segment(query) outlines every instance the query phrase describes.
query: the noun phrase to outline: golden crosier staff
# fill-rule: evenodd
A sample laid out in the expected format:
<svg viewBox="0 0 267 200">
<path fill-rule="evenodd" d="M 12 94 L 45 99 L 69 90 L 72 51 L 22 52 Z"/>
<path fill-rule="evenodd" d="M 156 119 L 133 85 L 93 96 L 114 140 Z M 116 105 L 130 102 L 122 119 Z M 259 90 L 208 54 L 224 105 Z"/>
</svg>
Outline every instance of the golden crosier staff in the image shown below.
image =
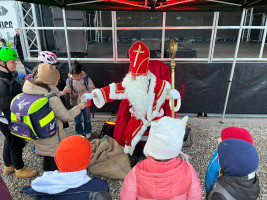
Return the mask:
<svg viewBox="0 0 267 200">
<path fill-rule="evenodd" d="M 177 42 L 175 38 L 172 38 L 170 46 L 170 50 L 172 54 L 171 67 L 172 72 L 171 75 L 172 75 L 171 79 L 172 83 L 171 84 L 173 90 L 175 86 L 175 65 L 176 67 L 175 58 L 176 52 L 178 49 L 178 47 Z M 174 119 L 174 100 L 173 98 L 169 99 L 171 100 L 171 104 L 172 116 Z"/>
</svg>

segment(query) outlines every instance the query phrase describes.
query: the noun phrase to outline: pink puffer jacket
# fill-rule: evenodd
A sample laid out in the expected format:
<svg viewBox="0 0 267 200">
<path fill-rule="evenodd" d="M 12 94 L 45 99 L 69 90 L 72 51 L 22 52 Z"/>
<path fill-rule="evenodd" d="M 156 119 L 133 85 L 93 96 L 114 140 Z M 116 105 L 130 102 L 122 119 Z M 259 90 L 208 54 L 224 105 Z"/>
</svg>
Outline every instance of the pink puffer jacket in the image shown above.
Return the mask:
<svg viewBox="0 0 267 200">
<path fill-rule="evenodd" d="M 142 161 L 135 166 L 129 173 L 126 177 L 121 190 L 120 197 L 121 200 L 146 200 L 150 199 L 169 200 L 201 200 L 202 195 L 202 191 L 198 176 L 192 165 L 181 159 L 177 157 L 172 159 L 167 162 L 158 162 L 149 156 L 147 160 Z"/>
</svg>

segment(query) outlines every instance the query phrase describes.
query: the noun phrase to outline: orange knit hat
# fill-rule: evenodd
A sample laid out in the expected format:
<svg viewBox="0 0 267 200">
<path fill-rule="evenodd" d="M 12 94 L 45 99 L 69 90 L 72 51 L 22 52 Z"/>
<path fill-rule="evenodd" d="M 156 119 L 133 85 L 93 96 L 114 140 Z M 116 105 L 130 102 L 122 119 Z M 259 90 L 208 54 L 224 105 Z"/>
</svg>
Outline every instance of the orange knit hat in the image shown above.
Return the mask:
<svg viewBox="0 0 267 200">
<path fill-rule="evenodd" d="M 74 135 L 66 138 L 60 143 L 56 151 L 54 158 L 58 168 L 60 172 L 71 172 L 83 170 L 87 168 L 89 164 L 91 157 L 91 146 L 89 142 L 85 137 L 78 135 Z"/>
</svg>

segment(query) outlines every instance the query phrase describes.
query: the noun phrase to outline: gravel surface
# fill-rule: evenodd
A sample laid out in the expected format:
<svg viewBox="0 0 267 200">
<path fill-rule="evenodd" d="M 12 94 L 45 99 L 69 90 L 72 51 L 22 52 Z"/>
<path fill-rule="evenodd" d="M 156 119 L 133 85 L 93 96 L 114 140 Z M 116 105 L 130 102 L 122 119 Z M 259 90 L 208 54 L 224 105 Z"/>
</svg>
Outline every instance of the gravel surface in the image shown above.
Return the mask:
<svg viewBox="0 0 267 200">
<path fill-rule="evenodd" d="M 225 127 L 232 126 L 242 127 L 248 129 L 254 140 L 254 144 L 258 151 L 260 158 L 260 165 L 257 171 L 260 180 L 261 190 L 259 200 L 267 200 L 267 158 L 266 154 L 267 150 L 266 144 L 267 144 L 267 122 L 266 118 L 226 118 L 223 124 L 219 123 L 220 118 L 205 118 L 189 117 L 189 125 L 191 128 L 191 132 L 193 144 L 191 147 L 183 147 L 182 151 L 190 155 L 191 159 L 190 161 L 195 168 L 199 176 L 203 190 L 203 196 L 204 194 L 204 181 L 206 168 L 211 157 L 217 147 L 217 139 L 220 135 L 220 131 Z M 31 198 L 18 192 L 23 186 L 30 185 L 34 178 L 18 179 L 17 179 L 14 174 L 7 176 L 2 176 L 9 189 L 14 200 L 27 200 Z M 27 140 L 27 144 L 24 150 L 23 158 L 26 165 L 33 169 L 37 169 L 42 175 L 42 158 L 35 156 L 31 151 L 32 142 Z M 115 120 L 115 117 L 110 115 L 97 113 L 93 119 L 92 118 L 93 135 L 92 139 L 97 137 L 100 133 L 103 125 L 104 120 Z M 123 180 L 108 179 L 103 177 L 97 177 L 107 180 L 110 186 L 110 192 L 114 200 L 119 199 L 119 195 L 123 182 Z M 69 128 L 65 129 L 68 135 L 74 134 L 74 124 L 72 121 Z M 0 150 L 2 153 L 4 137 L 1 133 L 0 138 Z M 189 140 L 184 144 L 189 146 Z M 0 161 L 3 165 L 2 155 Z M 88 174 L 92 176 L 89 171 Z"/>
</svg>

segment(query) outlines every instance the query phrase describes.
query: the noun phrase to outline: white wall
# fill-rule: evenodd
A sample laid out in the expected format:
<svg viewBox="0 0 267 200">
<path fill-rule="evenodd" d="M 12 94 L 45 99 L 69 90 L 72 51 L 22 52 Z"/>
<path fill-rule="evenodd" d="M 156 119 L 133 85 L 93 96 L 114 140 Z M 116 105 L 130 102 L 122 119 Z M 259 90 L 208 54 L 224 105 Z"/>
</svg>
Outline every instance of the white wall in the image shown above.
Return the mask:
<svg viewBox="0 0 267 200">
<path fill-rule="evenodd" d="M 15 34 L 15 28 L 17 28 L 18 27 L 16 15 L 15 1 L 11 0 L 13 1 L 1 1 L 0 6 L 0 37 L 4 38 L 6 41 L 7 42 L 11 42 L 13 47 L 13 38 Z"/>
</svg>

